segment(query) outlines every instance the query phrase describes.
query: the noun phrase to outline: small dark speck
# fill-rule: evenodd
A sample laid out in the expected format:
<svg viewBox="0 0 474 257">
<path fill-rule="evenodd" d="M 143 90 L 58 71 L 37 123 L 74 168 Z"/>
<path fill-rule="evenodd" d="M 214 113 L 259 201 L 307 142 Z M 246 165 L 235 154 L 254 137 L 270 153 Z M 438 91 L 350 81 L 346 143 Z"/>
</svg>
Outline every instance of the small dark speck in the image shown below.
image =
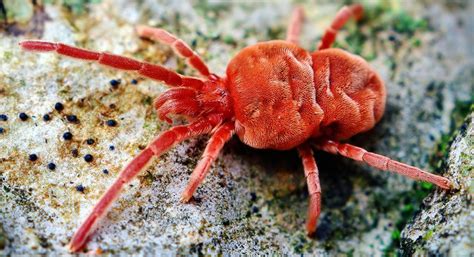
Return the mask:
<svg viewBox="0 0 474 257">
<path fill-rule="evenodd" d="M 139 83 L 138 82 L 136 79 L 132 79 L 131 82 L 131 83 L 135 85 Z"/>
<path fill-rule="evenodd" d="M 112 104 L 109 105 L 109 108 L 114 109 L 116 108 L 116 105 L 112 103 Z"/>
<path fill-rule="evenodd" d="M 109 81 L 111 82 L 109 82 L 111 86 L 115 89 L 120 85 L 121 81 L 120 79 L 117 80 L 113 79 L 111 80 Z"/>
<path fill-rule="evenodd" d="M 44 116 L 43 114 L 43 121 L 47 121 L 51 120 L 51 118 L 49 114 L 45 114 Z"/>
<path fill-rule="evenodd" d="M 258 213 L 259 212 L 259 208 L 255 206 L 252 207 L 252 212 L 254 213 Z"/>
<path fill-rule="evenodd" d="M 396 40 L 396 36 L 392 34 L 391 33 L 388 37 L 389 40 L 393 42 L 394 41 Z"/>
<path fill-rule="evenodd" d="M 86 143 L 89 145 L 93 145 L 95 142 L 95 140 L 91 138 L 90 138 L 86 140 Z"/>
<path fill-rule="evenodd" d="M 106 122 L 107 126 L 111 127 L 115 127 L 117 124 L 117 122 L 115 120 L 111 119 L 112 120 L 107 120 Z"/>
<path fill-rule="evenodd" d="M 72 133 L 68 132 L 65 132 L 63 135 L 63 139 L 66 140 L 71 140 L 73 137 Z"/>
<path fill-rule="evenodd" d="M 78 122 L 78 119 L 76 115 L 67 115 L 66 119 L 70 122 L 74 123 Z"/>
<path fill-rule="evenodd" d="M 251 201 L 256 201 L 257 197 L 255 192 L 252 192 L 250 193 Z"/>
<path fill-rule="evenodd" d="M 48 165 L 48 169 L 53 170 L 55 170 L 56 166 L 54 163 L 49 163 Z"/>
<path fill-rule="evenodd" d="M 5 131 L 5 129 L 1 127 L 0 128 L 0 134 L 3 134 Z"/>
<path fill-rule="evenodd" d="M 29 156 L 29 160 L 32 161 L 36 161 L 38 158 L 39 157 L 35 154 L 30 154 Z"/>
<path fill-rule="evenodd" d="M 105 168 L 102 172 L 105 174 L 109 174 L 109 171 L 106 169 Z"/>
<path fill-rule="evenodd" d="M 0 117 L 0 121 L 7 121 L 8 120 L 8 116 L 4 114 L 1 114 Z"/>
<path fill-rule="evenodd" d="M 84 192 L 85 188 L 83 185 L 80 184 L 76 186 L 76 190 L 82 193 Z"/>
<path fill-rule="evenodd" d="M 23 112 L 19 114 L 19 118 L 23 121 L 26 121 L 28 119 L 28 115 L 25 113 Z"/>
<path fill-rule="evenodd" d="M 230 224 L 229 220 L 224 220 L 223 223 L 224 227 L 225 226 L 231 225 Z"/>
<path fill-rule="evenodd" d="M 87 162 L 92 162 L 94 158 L 93 157 L 91 154 L 87 154 L 84 156 L 84 160 Z"/>
<path fill-rule="evenodd" d="M 109 150 L 113 151 L 114 149 L 115 151 L 115 146 L 111 145 L 109 146 Z"/>
<path fill-rule="evenodd" d="M 54 107 L 58 112 L 62 111 L 64 108 L 63 104 L 59 102 L 57 102 Z"/>
<path fill-rule="evenodd" d="M 73 156 L 74 157 L 78 157 L 79 156 L 79 152 L 78 149 L 73 149 L 71 152 L 71 153 Z"/>
</svg>

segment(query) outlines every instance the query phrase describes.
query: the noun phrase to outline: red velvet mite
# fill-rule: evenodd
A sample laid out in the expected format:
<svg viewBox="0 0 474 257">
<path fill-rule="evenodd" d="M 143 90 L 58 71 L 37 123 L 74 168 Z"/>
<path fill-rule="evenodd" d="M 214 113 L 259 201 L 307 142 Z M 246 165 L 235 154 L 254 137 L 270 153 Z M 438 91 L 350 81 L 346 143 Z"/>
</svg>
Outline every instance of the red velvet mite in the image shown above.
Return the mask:
<svg viewBox="0 0 474 257">
<path fill-rule="evenodd" d="M 352 145 L 340 142 L 372 128 L 383 116 L 386 100 L 386 90 L 382 80 L 363 58 L 340 49 L 330 48 L 334 41 L 338 30 L 351 18 L 359 19 L 363 12 L 362 6 L 356 4 L 342 8 L 325 32 L 317 50 L 311 53 L 300 47 L 298 41 L 303 19 L 303 10 L 297 7 L 293 13 L 286 40 L 261 42 L 243 49 L 228 64 L 226 74 L 219 76 L 211 73 L 202 59 L 182 40 L 162 29 L 140 26 L 136 28 L 138 35 L 169 45 L 194 68 L 200 73 L 201 78 L 184 76 L 162 66 L 108 53 L 91 51 L 59 43 L 36 41 L 26 41 L 19 43 L 24 50 L 44 52 L 54 51 L 58 54 L 88 61 L 93 61 L 113 68 L 135 72 L 141 75 L 167 84 L 170 88 L 156 99 L 154 104 L 160 119 L 172 122 L 168 115 L 181 115 L 187 118 L 189 124 L 174 127 L 160 134 L 122 170 L 118 178 L 104 194 L 72 238 L 69 246 L 71 251 L 77 251 L 83 248 L 98 222 L 117 198 L 122 188 L 140 173 L 150 162 L 177 144 L 189 138 L 211 133 L 210 140 L 181 197 L 181 202 L 188 202 L 207 174 L 211 165 L 226 142 L 236 133 L 242 142 L 254 148 L 284 150 L 296 148 L 301 156 L 308 187 L 310 199 L 306 229 L 309 235 L 315 233 L 321 205 L 321 192 L 316 164 L 312 148 L 354 159 L 383 170 L 388 170 L 418 180 L 426 181 L 448 190 L 451 184 L 449 180 Z"/>
</svg>

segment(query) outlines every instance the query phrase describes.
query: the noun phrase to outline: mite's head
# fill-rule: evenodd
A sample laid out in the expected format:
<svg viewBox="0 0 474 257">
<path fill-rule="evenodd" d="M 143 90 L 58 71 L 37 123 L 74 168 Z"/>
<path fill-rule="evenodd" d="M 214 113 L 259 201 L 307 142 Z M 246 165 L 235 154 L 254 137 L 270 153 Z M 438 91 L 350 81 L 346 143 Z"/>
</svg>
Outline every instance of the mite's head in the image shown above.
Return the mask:
<svg viewBox="0 0 474 257">
<path fill-rule="evenodd" d="M 215 75 L 211 75 L 208 80 L 200 80 L 193 84 L 193 86 L 173 87 L 162 94 L 156 99 L 154 104 L 160 119 L 165 120 L 171 123 L 171 120 L 168 116 L 169 114 L 183 116 L 188 119 L 193 120 L 197 118 L 213 114 L 221 115 L 225 119 L 233 118 L 233 110 L 231 106 L 230 97 L 225 84 L 225 79 L 219 77 Z"/>
</svg>

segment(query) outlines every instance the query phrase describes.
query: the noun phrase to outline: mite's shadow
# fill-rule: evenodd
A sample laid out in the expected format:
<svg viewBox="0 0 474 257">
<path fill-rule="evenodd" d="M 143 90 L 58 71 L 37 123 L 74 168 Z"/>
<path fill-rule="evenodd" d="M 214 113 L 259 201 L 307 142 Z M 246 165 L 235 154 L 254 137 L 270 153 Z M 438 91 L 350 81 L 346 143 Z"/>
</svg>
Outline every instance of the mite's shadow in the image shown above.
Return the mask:
<svg viewBox="0 0 474 257">
<path fill-rule="evenodd" d="M 264 187 L 269 187 L 271 192 L 275 189 L 272 200 L 266 200 L 267 208 L 275 212 L 286 212 L 297 220 L 285 220 L 281 226 L 289 229 L 288 233 L 293 234 L 302 229 L 306 216 L 307 203 L 309 198 L 301 160 L 296 150 L 283 151 L 263 150 L 254 149 L 244 144 L 234 137 L 225 148 L 226 152 L 239 158 L 243 158 L 252 164 L 262 168 L 258 172 L 264 173 L 255 177 L 264 179 L 255 184 Z M 328 241 L 335 238 L 347 237 L 352 234 L 360 232 L 361 225 L 354 222 L 352 210 L 355 206 L 346 206 L 349 200 L 353 196 L 354 183 L 362 183 L 370 189 L 372 187 L 382 186 L 385 182 L 378 179 L 376 175 L 371 174 L 367 166 L 352 160 L 342 157 L 315 150 L 314 155 L 319 169 L 322 192 L 322 214 L 315 237 L 320 241 Z M 376 129 L 362 135 L 357 136 L 355 140 L 361 147 L 365 147 L 381 132 Z M 283 193 L 276 191 L 280 188 L 294 188 Z M 364 210 L 358 210 L 359 215 L 363 215 Z M 282 182 L 281 177 L 285 178 L 292 177 Z M 299 224 L 286 224 L 294 221 Z M 278 204 L 271 204 L 277 200 Z M 258 191 L 264 189 L 254 188 Z"/>
</svg>

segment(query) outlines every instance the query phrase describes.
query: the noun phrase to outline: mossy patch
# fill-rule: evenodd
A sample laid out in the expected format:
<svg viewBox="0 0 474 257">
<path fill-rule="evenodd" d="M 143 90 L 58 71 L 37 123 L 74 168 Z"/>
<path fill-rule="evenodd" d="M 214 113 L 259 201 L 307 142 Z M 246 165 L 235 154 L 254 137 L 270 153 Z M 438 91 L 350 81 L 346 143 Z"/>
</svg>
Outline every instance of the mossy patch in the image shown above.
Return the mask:
<svg viewBox="0 0 474 257">
<path fill-rule="evenodd" d="M 78 15 L 83 14 L 86 12 L 87 8 L 88 5 L 93 4 L 97 4 L 101 2 L 101 0 L 44 0 L 45 5 L 46 4 L 59 4 L 63 6 L 67 9 L 74 14 Z"/>
<path fill-rule="evenodd" d="M 347 36 L 344 38 L 340 37 L 336 42 L 334 47 L 339 47 L 361 56 L 369 61 L 375 59 L 378 54 L 376 44 L 381 37 L 376 34 L 382 32 L 392 32 L 387 39 L 393 42 L 396 48 L 400 42 L 408 41 L 412 42 L 412 47 L 419 47 L 422 41 L 415 36 L 416 31 L 426 31 L 428 28 L 428 22 L 423 19 L 414 17 L 401 7 L 397 1 L 378 1 L 374 4 L 373 1 L 363 1 L 364 10 L 364 14 L 357 24 L 353 22 L 348 24 L 342 29 L 347 31 Z M 351 0 L 346 4 L 352 4 Z"/>
<path fill-rule="evenodd" d="M 393 204 L 402 204 L 401 217 L 396 223 L 391 235 L 393 240 L 391 245 L 385 249 L 385 256 L 394 256 L 398 253 L 397 249 L 401 242 L 401 231 L 412 218 L 419 209 L 420 202 L 427 197 L 434 187 L 433 184 L 426 182 L 415 183 L 412 191 L 405 192 L 390 201 L 384 200 L 380 202 L 385 206 L 389 206 Z M 472 100 L 467 102 L 457 102 L 451 116 L 451 129 L 449 133 L 442 135 L 441 139 L 436 148 L 435 152 L 430 159 L 430 164 L 437 173 L 442 173 L 446 168 L 446 164 L 450 146 L 459 130 L 462 134 L 462 128 L 458 130 L 466 116 L 470 113 L 474 111 L 474 105 Z M 426 232 L 423 238 L 424 241 L 428 240 L 433 234 L 433 229 Z"/>
</svg>

